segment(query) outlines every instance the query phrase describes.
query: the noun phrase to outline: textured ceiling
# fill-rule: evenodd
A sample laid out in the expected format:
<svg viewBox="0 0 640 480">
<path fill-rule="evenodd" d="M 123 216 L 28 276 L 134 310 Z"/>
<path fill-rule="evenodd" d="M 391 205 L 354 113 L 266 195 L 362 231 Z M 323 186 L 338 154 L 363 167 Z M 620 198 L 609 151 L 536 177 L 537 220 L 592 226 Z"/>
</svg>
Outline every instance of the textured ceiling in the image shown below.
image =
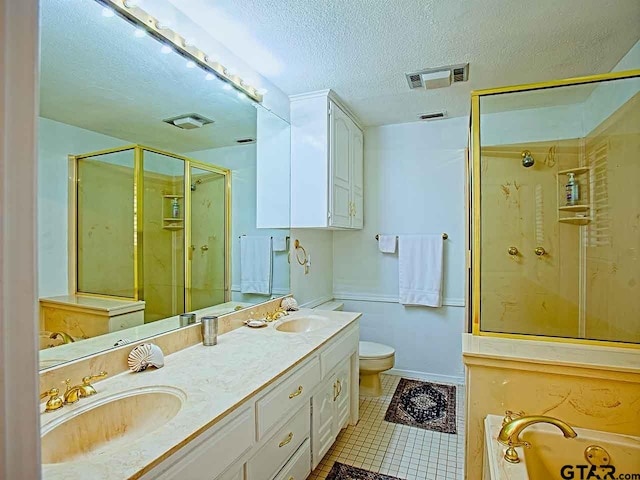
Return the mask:
<svg viewBox="0 0 640 480">
<path fill-rule="evenodd" d="M 237 144 L 236 139 L 256 137 L 256 110 L 247 99 L 240 99 L 234 91 L 223 90 L 222 83 L 216 80 L 207 81 L 203 72 L 199 68 L 187 69 L 186 60 L 174 53 L 164 54 L 160 52 L 160 44 L 150 37 L 138 38 L 134 36 L 134 27 L 119 17 L 104 18 L 99 3 L 88 0 L 46 0 L 41 3 L 41 41 L 40 114 L 44 117 L 121 139 L 128 143 L 139 143 L 179 153 Z M 195 130 L 182 130 L 161 121 L 186 113 L 198 113 L 216 122 Z"/>
<path fill-rule="evenodd" d="M 466 115 L 469 110 L 469 94 L 471 90 L 557 79 L 609 71 L 640 37 L 640 0 L 538 0 L 531 2 L 507 0 L 245 0 L 169 0 L 179 9 L 290 95 L 331 87 L 351 106 L 365 124 L 374 125 L 415 121 L 419 113 L 446 110 L 450 116 Z M 470 62 L 470 81 L 434 91 L 409 91 L 404 73 L 424 68 Z"/>
</svg>

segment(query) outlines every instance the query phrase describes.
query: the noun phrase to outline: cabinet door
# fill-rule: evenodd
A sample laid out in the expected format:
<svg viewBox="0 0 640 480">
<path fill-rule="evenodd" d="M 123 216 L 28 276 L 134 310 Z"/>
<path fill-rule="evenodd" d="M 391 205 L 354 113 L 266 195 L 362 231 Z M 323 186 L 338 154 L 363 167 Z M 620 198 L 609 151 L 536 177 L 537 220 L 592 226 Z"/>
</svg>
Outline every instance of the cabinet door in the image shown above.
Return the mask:
<svg viewBox="0 0 640 480">
<path fill-rule="evenodd" d="M 335 377 L 331 375 L 313 397 L 312 402 L 312 460 L 313 464 L 312 468 L 315 469 L 334 442 L 337 436 L 334 401 L 336 390 Z"/>
<path fill-rule="evenodd" d="M 350 159 L 352 155 L 351 150 L 351 120 L 338 106 L 331 102 L 330 107 L 331 111 L 330 116 L 330 190 L 329 194 L 330 202 L 329 210 L 330 214 L 329 225 L 333 227 L 351 227 L 351 182 Z"/>
<path fill-rule="evenodd" d="M 351 191 L 352 211 L 351 224 L 352 228 L 363 228 L 363 132 L 353 123 L 352 130 L 352 137 L 351 176 L 352 186 Z"/>
<path fill-rule="evenodd" d="M 341 366 L 338 371 L 336 378 L 336 398 L 335 403 L 336 431 L 337 433 L 348 424 L 350 416 L 350 362 L 348 358 Z"/>
</svg>

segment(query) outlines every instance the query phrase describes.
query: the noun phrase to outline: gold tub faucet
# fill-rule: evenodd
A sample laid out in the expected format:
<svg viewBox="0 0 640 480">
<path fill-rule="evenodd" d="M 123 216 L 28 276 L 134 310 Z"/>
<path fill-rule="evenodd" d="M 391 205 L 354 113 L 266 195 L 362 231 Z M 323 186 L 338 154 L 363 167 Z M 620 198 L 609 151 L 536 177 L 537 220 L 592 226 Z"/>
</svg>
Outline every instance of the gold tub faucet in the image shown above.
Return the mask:
<svg viewBox="0 0 640 480">
<path fill-rule="evenodd" d="M 538 423 L 545 423 L 553 425 L 561 430 L 565 438 L 576 438 L 577 434 L 571 426 L 565 422 L 554 417 L 535 415 L 523 416 L 513 419 L 502 426 L 498 436 L 498 441 L 502 444 L 508 447 L 504 456 L 505 460 L 511 463 L 518 463 L 520 460 L 514 447 L 526 446 L 527 448 L 531 446 L 529 443 L 520 439 L 520 435 L 522 431 L 531 425 Z"/>
<path fill-rule="evenodd" d="M 59 336 L 62 340 L 63 344 L 75 343 L 75 339 L 65 332 L 61 331 L 56 331 L 58 332 L 54 332 L 48 337 L 51 339 L 55 339 Z"/>
</svg>

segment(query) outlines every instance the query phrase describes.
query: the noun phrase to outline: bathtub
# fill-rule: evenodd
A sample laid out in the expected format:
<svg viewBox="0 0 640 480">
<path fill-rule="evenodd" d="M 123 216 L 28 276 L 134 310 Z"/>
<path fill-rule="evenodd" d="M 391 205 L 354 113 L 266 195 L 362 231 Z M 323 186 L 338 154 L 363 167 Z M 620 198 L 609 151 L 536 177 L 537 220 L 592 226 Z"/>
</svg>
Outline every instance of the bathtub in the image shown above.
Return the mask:
<svg viewBox="0 0 640 480">
<path fill-rule="evenodd" d="M 629 436 L 579 428 L 575 428 L 577 438 L 567 440 L 555 426 L 547 424 L 534 424 L 523 431 L 520 438 L 530 443 L 530 448 L 516 447 L 521 463 L 512 464 L 503 459 L 506 447 L 496 440 L 504 417 L 495 415 L 485 417 L 484 480 L 536 480 L 629 479 L 640 479 L 640 437 Z M 587 459 L 586 455 L 590 455 L 591 464 Z M 598 465 L 608 464 L 602 468 Z M 587 449 L 594 446 L 598 448 Z"/>
</svg>

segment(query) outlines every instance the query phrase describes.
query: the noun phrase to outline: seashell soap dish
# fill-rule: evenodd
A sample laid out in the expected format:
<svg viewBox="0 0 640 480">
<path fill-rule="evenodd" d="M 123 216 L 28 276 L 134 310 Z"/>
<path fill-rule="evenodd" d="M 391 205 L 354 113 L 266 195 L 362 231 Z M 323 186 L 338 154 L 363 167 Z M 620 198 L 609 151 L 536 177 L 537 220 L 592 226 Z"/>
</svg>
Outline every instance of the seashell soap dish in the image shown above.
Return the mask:
<svg viewBox="0 0 640 480">
<path fill-rule="evenodd" d="M 164 365 L 164 355 L 161 349 L 157 345 L 149 343 L 143 343 L 133 348 L 128 357 L 128 365 L 130 370 L 134 372 L 140 372 L 145 370 L 150 366 L 157 368 L 162 368 Z"/>
<path fill-rule="evenodd" d="M 258 319 L 260 320 L 248 320 L 244 322 L 246 326 L 250 327 L 251 328 L 260 328 L 265 327 L 269 324 L 268 323 L 267 321 L 263 319 Z"/>
</svg>

